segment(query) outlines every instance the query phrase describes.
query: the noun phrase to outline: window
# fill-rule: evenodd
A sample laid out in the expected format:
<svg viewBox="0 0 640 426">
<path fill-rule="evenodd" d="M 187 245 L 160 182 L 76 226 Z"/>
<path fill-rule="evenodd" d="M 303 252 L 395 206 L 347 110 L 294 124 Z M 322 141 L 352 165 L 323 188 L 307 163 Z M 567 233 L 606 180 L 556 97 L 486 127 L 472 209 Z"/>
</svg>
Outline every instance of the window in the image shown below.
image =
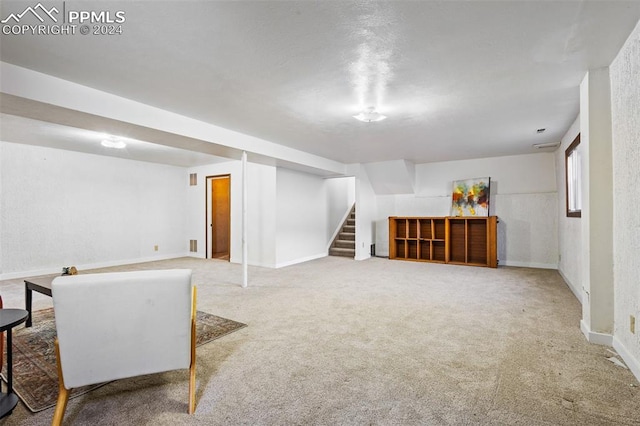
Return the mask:
<svg viewBox="0 0 640 426">
<path fill-rule="evenodd" d="M 565 152 L 565 166 L 566 188 L 566 213 L 567 217 L 581 217 L 581 209 L 582 205 L 581 198 L 581 174 L 580 153 L 578 149 L 580 142 L 580 135 L 578 135 Z"/>
</svg>

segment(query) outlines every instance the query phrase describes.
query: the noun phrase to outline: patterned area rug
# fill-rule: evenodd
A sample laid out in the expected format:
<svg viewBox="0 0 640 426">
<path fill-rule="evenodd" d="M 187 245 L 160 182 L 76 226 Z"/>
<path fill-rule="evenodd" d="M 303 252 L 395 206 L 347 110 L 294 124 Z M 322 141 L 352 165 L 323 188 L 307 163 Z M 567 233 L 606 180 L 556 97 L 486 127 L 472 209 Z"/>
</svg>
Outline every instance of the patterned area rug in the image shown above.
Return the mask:
<svg viewBox="0 0 640 426">
<path fill-rule="evenodd" d="M 30 411 L 37 412 L 46 409 L 55 405 L 58 394 L 58 381 L 54 342 L 56 336 L 55 321 L 53 308 L 33 312 L 33 326 L 29 328 L 23 327 L 13 330 L 13 383 L 14 391 L 25 404 Z M 206 313 L 197 310 L 196 327 L 196 345 L 199 346 L 245 327 L 245 324 Z M 106 384 L 102 383 L 71 390 L 70 398 L 76 397 Z M 2 371 L 2 378 L 6 383 L 6 372 Z"/>
</svg>

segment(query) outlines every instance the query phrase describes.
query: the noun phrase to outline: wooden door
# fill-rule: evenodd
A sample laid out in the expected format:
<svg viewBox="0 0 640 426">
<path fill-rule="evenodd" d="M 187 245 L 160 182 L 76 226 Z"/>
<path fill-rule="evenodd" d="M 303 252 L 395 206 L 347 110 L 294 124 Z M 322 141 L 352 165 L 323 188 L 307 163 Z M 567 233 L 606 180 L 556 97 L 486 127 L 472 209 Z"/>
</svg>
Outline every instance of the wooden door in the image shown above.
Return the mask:
<svg viewBox="0 0 640 426">
<path fill-rule="evenodd" d="M 212 238 L 211 249 L 211 257 L 213 258 L 229 260 L 230 256 L 230 176 L 225 176 L 215 177 L 211 179 L 211 192 L 210 196 L 211 202 L 211 234 Z"/>
</svg>

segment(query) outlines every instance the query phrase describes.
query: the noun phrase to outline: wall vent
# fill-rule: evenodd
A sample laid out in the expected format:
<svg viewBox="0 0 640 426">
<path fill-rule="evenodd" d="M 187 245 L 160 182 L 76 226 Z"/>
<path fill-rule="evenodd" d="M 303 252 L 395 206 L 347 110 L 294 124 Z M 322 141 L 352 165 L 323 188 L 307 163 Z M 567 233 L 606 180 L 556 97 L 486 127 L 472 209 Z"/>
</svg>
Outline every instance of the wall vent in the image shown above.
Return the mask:
<svg viewBox="0 0 640 426">
<path fill-rule="evenodd" d="M 190 252 L 195 253 L 198 251 L 197 248 L 197 240 L 190 240 Z"/>
<path fill-rule="evenodd" d="M 197 186 L 197 173 L 193 173 L 191 174 L 190 175 L 190 186 Z"/>
</svg>

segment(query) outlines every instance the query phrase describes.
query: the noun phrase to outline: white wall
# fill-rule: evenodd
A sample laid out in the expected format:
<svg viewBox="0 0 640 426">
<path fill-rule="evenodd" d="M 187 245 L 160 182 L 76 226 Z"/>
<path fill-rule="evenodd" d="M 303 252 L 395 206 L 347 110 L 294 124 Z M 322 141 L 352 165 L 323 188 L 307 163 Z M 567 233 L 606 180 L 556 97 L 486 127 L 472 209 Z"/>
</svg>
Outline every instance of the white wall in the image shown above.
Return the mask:
<svg viewBox="0 0 640 426">
<path fill-rule="evenodd" d="M 613 302 L 614 298 L 613 273 L 613 177 L 610 75 L 608 66 L 589 71 L 580 84 L 580 94 L 581 171 L 582 207 L 581 219 L 582 231 L 582 271 L 581 278 L 583 293 L 582 303 L 583 315 L 580 328 L 591 343 L 612 345 L 614 318 Z"/>
<path fill-rule="evenodd" d="M 188 242 L 184 237 L 186 188 L 189 180 L 183 168 L 5 142 L 0 142 L 1 150 L 0 167 L 1 197 L 0 224 L 1 246 L 0 277 L 7 278 L 58 272 L 64 266 L 75 265 L 81 269 L 185 255 L 188 250 Z"/>
<path fill-rule="evenodd" d="M 614 224 L 613 239 L 614 267 L 614 346 L 640 381 L 640 324 L 636 323 L 636 334 L 630 332 L 630 314 L 640 320 L 640 290 L 638 274 L 640 267 L 640 216 L 635 206 L 637 197 L 635 190 L 640 187 L 640 100 L 640 21 L 610 67 L 613 153 L 613 218 Z"/>
<path fill-rule="evenodd" d="M 421 164 L 416 165 L 416 195 L 377 196 L 378 207 L 376 215 L 376 255 L 388 256 L 388 233 L 387 216 L 449 216 L 450 212 L 452 184 L 453 180 L 490 176 L 491 182 L 490 214 L 499 216 L 498 239 L 498 257 L 501 265 L 526 266 L 548 268 L 556 268 L 558 259 L 557 218 L 557 194 L 554 159 L 553 153 L 540 153 L 536 154 Z"/>
<path fill-rule="evenodd" d="M 248 184 L 247 193 L 247 233 L 248 263 L 255 266 L 275 267 L 276 263 L 276 201 L 276 168 L 247 162 L 247 180 Z M 242 163 L 236 160 L 227 162 L 191 168 L 186 173 L 198 173 L 198 185 L 187 188 L 188 219 L 186 227 L 187 240 L 194 239 L 198 241 L 198 252 L 191 255 L 206 258 L 206 224 L 207 220 L 205 207 L 206 193 L 206 176 L 230 175 L 231 183 L 230 203 L 231 207 L 231 225 L 230 262 L 237 263 L 242 263 Z"/>
<path fill-rule="evenodd" d="M 190 255 L 204 258 L 206 251 L 206 176 L 231 175 L 231 262 L 242 263 L 242 162 L 234 160 L 191 169 L 12 143 L 0 142 L 0 232 L 0 279 L 58 272 L 62 266 L 75 265 L 81 269 Z M 248 196 L 248 263 L 255 266 L 278 267 L 327 255 L 327 247 L 332 230 L 329 221 L 338 222 L 355 201 L 355 178 L 325 179 L 318 176 L 254 163 L 247 163 Z M 188 253 L 190 239 L 198 240 L 198 253 Z M 198 186 L 189 186 L 189 173 L 198 173 Z"/>
<path fill-rule="evenodd" d="M 5 214 L 4 209 L 3 192 L 4 194 L 3 183 L 3 172 L 2 174 L 3 166 L 2 168 L 3 159 L 7 154 L 4 153 L 5 144 L 0 141 L 0 277 L 2 277 L 3 271 L 3 246 L 2 242 L 4 238 L 2 233 L 3 229 L 2 224 L 5 220 L 3 218 Z"/>
<path fill-rule="evenodd" d="M 582 232 L 581 217 L 566 217 L 566 197 L 565 152 L 568 147 L 575 139 L 580 132 L 580 116 L 574 122 L 562 139 L 561 145 L 556 151 L 556 177 L 558 192 L 558 240 L 560 259 L 558 269 L 567 284 L 579 301 L 582 302 L 582 296 L 583 292 L 581 279 L 582 257 L 581 253 L 582 247 Z M 581 146 L 578 146 L 579 153 Z"/>
<path fill-rule="evenodd" d="M 327 256 L 328 227 L 327 190 L 325 179 L 309 174 L 278 168 L 276 175 L 277 198 L 276 259 L 277 267 L 285 266 L 307 260 Z"/>
<path fill-rule="evenodd" d="M 390 161 L 370 163 L 363 164 L 371 185 L 375 193 L 379 195 L 386 194 L 413 194 L 415 185 L 415 165 L 411 162 L 404 160 L 394 160 Z"/>
<path fill-rule="evenodd" d="M 333 231 L 331 221 L 338 223 L 354 202 L 354 178 L 326 179 L 315 175 L 248 162 L 247 167 L 248 198 L 247 215 L 247 231 L 248 263 L 255 266 L 272 267 L 282 267 L 327 255 L 328 242 Z M 233 161 L 191 168 L 186 173 L 198 173 L 198 185 L 187 188 L 187 223 L 186 228 L 187 240 L 195 238 L 198 242 L 198 252 L 192 255 L 204 258 L 206 254 L 205 235 L 206 229 L 205 192 L 207 176 L 231 175 L 231 238 L 230 261 L 234 263 L 242 263 L 242 166 L 240 161 Z"/>
<path fill-rule="evenodd" d="M 364 260 L 371 257 L 371 244 L 375 243 L 376 233 L 376 217 L 377 205 L 376 196 L 364 165 L 360 164 L 352 164 L 348 166 L 348 173 L 355 176 L 356 186 L 356 251 L 355 260 Z"/>
<path fill-rule="evenodd" d="M 252 265 L 271 267 L 277 266 L 277 189 L 277 169 L 274 167 L 251 163 L 247 163 L 247 179 L 248 183 L 247 208 L 247 230 L 248 262 Z M 235 218 L 240 222 L 240 215 Z"/>
<path fill-rule="evenodd" d="M 490 176 L 491 180 L 491 194 L 520 194 L 556 192 L 555 171 L 553 167 L 553 153 L 537 153 L 534 154 L 486 158 L 467 160 L 421 164 L 416 166 L 417 196 L 451 196 L 453 180 Z M 491 215 L 495 214 L 493 207 L 499 207 L 494 204 L 491 208 Z"/>
</svg>

